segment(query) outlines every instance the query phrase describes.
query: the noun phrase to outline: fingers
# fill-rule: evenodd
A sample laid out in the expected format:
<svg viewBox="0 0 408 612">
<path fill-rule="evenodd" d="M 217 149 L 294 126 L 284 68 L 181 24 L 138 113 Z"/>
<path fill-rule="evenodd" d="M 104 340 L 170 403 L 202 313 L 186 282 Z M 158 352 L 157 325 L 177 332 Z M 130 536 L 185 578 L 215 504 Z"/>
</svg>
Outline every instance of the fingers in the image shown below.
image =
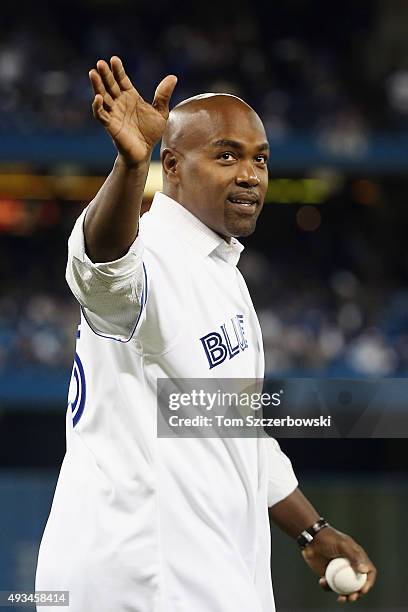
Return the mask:
<svg viewBox="0 0 408 612">
<path fill-rule="evenodd" d="M 89 72 L 89 76 L 95 93 L 103 96 L 105 105 L 111 106 L 113 100 L 119 97 L 121 92 L 132 88 L 133 86 L 130 80 L 127 76 L 125 72 L 120 58 L 115 56 L 111 58 L 111 67 L 103 60 L 98 60 L 96 67 Z"/>
<path fill-rule="evenodd" d="M 371 561 L 369 561 L 369 570 L 367 573 L 367 578 L 366 582 L 362 588 L 360 592 L 361 594 L 365 595 L 373 586 L 376 580 L 377 573 L 377 569 Z"/>
<path fill-rule="evenodd" d="M 122 92 L 132 90 L 136 91 L 131 81 L 125 71 L 121 60 L 118 56 L 113 56 L 110 61 L 110 66 L 103 60 L 98 60 L 96 67 L 89 72 L 89 76 L 91 81 L 95 96 L 100 95 L 103 100 L 103 105 L 106 110 L 110 110 L 112 107 L 116 98 L 120 96 Z M 177 78 L 173 75 L 167 75 L 159 84 L 156 90 L 152 105 L 162 116 L 167 118 L 169 111 L 169 102 L 177 82 Z M 99 104 L 94 102 L 93 106 L 94 112 L 99 112 Z"/>
<path fill-rule="evenodd" d="M 124 69 L 121 59 L 117 56 L 113 56 L 110 61 L 112 71 L 115 79 L 118 85 L 122 91 L 126 91 L 134 87 L 130 79 L 127 75 Z"/>
<path fill-rule="evenodd" d="M 362 597 L 361 592 L 357 592 L 347 595 L 340 595 L 337 597 L 337 601 L 342 604 L 348 602 L 354 602 L 358 600 Z"/>
<path fill-rule="evenodd" d="M 376 568 L 367 555 L 363 548 L 353 541 L 347 552 L 347 557 L 349 558 L 351 565 L 356 572 L 367 574 L 367 579 L 359 594 L 364 595 L 371 589 L 375 582 L 377 573 Z"/>
<path fill-rule="evenodd" d="M 328 584 L 326 579 L 323 577 L 322 576 L 319 580 L 319 584 L 323 590 L 330 592 L 332 591 Z"/>
<path fill-rule="evenodd" d="M 169 105 L 170 99 L 177 83 L 177 77 L 174 75 L 168 75 L 160 82 L 156 89 L 152 105 L 155 109 L 159 111 L 162 116 L 167 118 L 169 111 Z"/>
<path fill-rule="evenodd" d="M 89 76 L 95 95 L 99 94 L 103 96 L 105 93 L 106 95 L 106 90 L 104 86 L 101 78 L 97 70 L 93 69 L 89 71 Z"/>
<path fill-rule="evenodd" d="M 340 595 L 337 597 L 337 601 L 342 604 L 346 603 L 347 602 L 353 602 L 358 600 L 361 596 L 359 592 L 357 593 L 358 592 L 348 595 Z"/>
<path fill-rule="evenodd" d="M 106 90 L 113 98 L 117 98 L 120 94 L 121 90 L 108 64 L 103 60 L 98 60 L 96 67 L 99 74 L 102 80 Z"/>
<path fill-rule="evenodd" d="M 357 601 L 361 596 L 360 592 L 356 592 L 347 596 L 347 601 L 352 602 Z"/>
<path fill-rule="evenodd" d="M 361 596 L 361 590 L 360 592 L 356 592 L 348 595 L 340 595 L 337 597 L 337 601 L 342 604 L 348 601 L 353 602 L 358 600 Z M 328 584 L 326 579 L 323 577 L 319 579 L 319 584 L 323 590 L 330 592 L 332 592 L 332 591 Z"/>
<path fill-rule="evenodd" d="M 362 548 L 351 539 L 344 548 L 345 555 L 349 560 L 352 567 L 356 572 L 367 573 L 371 569 L 369 564 L 369 560 L 363 548 Z"/>
<path fill-rule="evenodd" d="M 103 102 L 106 108 L 108 109 L 112 108 L 113 103 L 113 99 L 111 95 L 107 92 L 103 81 L 99 73 L 96 69 L 92 69 L 89 73 L 89 76 L 95 95 L 99 95 L 102 96 Z"/>
<path fill-rule="evenodd" d="M 109 122 L 109 114 L 105 111 L 110 111 L 114 104 L 114 100 L 119 97 L 121 91 L 132 87 L 130 80 L 125 74 L 121 60 L 115 56 L 111 60 L 111 64 L 112 70 L 104 60 L 98 60 L 96 67 L 89 72 L 89 76 L 95 96 L 92 106 L 94 117 L 99 120 L 106 126 Z"/>
<path fill-rule="evenodd" d="M 109 124 L 109 114 L 104 107 L 103 98 L 101 94 L 96 94 L 95 98 L 92 105 L 92 109 L 94 117 L 98 120 L 102 122 L 102 124 L 107 125 Z"/>
</svg>

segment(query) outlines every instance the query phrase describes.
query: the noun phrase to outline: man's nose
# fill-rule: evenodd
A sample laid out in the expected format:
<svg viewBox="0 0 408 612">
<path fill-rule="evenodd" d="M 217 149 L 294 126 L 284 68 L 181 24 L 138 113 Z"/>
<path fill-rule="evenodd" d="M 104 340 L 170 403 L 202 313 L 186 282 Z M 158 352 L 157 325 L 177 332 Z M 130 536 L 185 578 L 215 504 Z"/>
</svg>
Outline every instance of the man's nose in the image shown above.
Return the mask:
<svg viewBox="0 0 408 612">
<path fill-rule="evenodd" d="M 260 182 L 260 178 L 258 177 L 254 167 L 252 163 L 241 163 L 239 169 L 239 171 L 236 177 L 236 183 L 241 186 L 256 187 Z"/>
</svg>

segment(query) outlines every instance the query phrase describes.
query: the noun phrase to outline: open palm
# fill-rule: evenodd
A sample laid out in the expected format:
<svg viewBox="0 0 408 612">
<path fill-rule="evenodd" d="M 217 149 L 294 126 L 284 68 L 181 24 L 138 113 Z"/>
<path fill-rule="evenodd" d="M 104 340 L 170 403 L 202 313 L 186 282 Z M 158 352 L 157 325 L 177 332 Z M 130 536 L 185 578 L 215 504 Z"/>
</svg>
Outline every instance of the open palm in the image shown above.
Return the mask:
<svg viewBox="0 0 408 612">
<path fill-rule="evenodd" d="M 98 61 L 95 69 L 92 69 L 89 73 L 95 96 L 92 106 L 94 117 L 101 122 L 113 140 L 119 152 L 129 164 L 137 164 L 148 158 L 154 145 L 161 137 L 164 131 L 169 112 L 169 102 L 177 81 L 176 77 L 172 75 L 167 76 L 158 84 L 152 104 L 147 103 L 135 88 L 124 70 L 122 62 L 119 57 L 115 56 L 110 59 L 110 66 L 103 60 Z"/>
</svg>

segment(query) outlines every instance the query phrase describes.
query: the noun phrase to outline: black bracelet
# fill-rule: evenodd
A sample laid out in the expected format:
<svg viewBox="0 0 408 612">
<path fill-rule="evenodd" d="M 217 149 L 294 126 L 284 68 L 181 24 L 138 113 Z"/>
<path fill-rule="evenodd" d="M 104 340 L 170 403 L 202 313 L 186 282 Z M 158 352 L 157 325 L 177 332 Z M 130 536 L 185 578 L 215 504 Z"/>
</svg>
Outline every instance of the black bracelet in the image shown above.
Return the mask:
<svg viewBox="0 0 408 612">
<path fill-rule="evenodd" d="M 319 520 L 310 527 L 301 532 L 301 534 L 296 538 L 297 542 L 301 549 L 303 549 L 310 545 L 316 535 L 324 528 L 329 526 L 329 524 L 324 518 L 320 518 Z"/>
</svg>

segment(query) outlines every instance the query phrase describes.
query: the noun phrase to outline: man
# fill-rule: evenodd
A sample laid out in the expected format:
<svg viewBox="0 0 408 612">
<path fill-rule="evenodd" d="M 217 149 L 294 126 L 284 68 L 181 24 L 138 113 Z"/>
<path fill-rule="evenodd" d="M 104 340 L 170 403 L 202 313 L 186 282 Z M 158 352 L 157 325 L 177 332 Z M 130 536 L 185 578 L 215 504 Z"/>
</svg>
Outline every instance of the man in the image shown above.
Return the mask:
<svg viewBox="0 0 408 612">
<path fill-rule="evenodd" d="M 268 145 L 262 122 L 250 106 L 234 96 L 207 94 L 186 100 L 168 113 L 169 101 L 177 79 L 168 75 L 157 88 L 152 106 L 143 100 L 127 76 L 119 58 L 113 57 L 109 65 L 101 60 L 89 74 L 95 94 L 92 111 L 111 136 L 118 152 L 114 168 L 94 200 L 78 219 L 69 242 L 67 280 L 82 309 L 67 417 L 67 450 L 41 546 L 37 572 L 37 589 L 69 590 L 71 612 L 272 612 L 274 608 L 269 562 L 270 542 L 267 506 L 272 519 L 294 539 L 304 532 L 304 558 L 321 577 L 330 558 L 346 555 L 357 570 L 368 572 L 368 580 L 362 591 L 340 599 L 354 601 L 370 590 L 377 572 L 363 549 L 347 536 L 326 525 L 299 490 L 290 462 L 271 438 L 158 439 L 156 429 L 156 378 L 264 378 L 262 340 L 257 319 L 245 283 L 236 267 L 242 247 L 235 237 L 253 233 L 267 190 Z M 156 194 L 151 209 L 138 221 L 153 146 L 162 137 L 163 194 Z"/>
</svg>

